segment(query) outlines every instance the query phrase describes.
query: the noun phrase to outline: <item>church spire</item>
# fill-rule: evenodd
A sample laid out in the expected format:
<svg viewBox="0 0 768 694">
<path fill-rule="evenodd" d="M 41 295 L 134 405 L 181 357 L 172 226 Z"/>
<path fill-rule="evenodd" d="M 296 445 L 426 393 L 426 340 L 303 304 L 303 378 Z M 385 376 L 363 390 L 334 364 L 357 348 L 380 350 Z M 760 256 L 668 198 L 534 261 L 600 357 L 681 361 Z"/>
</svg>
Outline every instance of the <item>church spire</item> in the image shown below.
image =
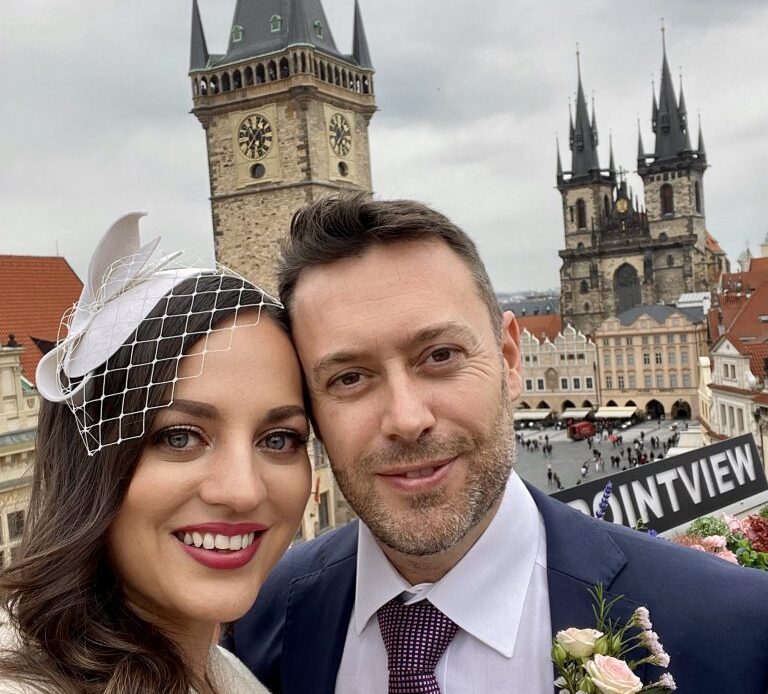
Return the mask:
<svg viewBox="0 0 768 694">
<path fill-rule="evenodd" d="M 684 114 L 681 115 L 680 105 L 676 97 L 667 57 L 665 35 L 665 29 L 662 24 L 663 55 L 658 107 L 655 102 L 655 90 L 653 109 L 657 117 L 654 120 L 654 129 L 656 138 L 655 147 L 655 157 L 657 161 L 677 158 L 682 151 L 690 151 L 690 140 L 686 138 L 687 130 Z M 683 98 L 682 105 L 686 106 Z"/>
<path fill-rule="evenodd" d="M 612 177 L 615 178 L 616 172 L 614 154 L 612 140 L 612 133 L 609 136 L 609 172 Z"/>
<path fill-rule="evenodd" d="M 300 1 L 292 3 L 288 35 L 287 45 L 303 45 L 301 44 L 311 45 L 312 41 L 310 29 L 310 25 L 305 6 L 303 1 L 299 0 Z"/>
<path fill-rule="evenodd" d="M 557 184 L 560 185 L 563 181 L 563 169 L 561 159 L 559 144 L 559 138 L 556 137 L 557 164 L 556 177 Z"/>
<path fill-rule="evenodd" d="M 698 119 L 698 123 L 699 129 L 697 151 L 698 159 L 703 162 L 706 162 L 706 154 L 703 136 L 703 132 L 701 122 L 701 116 L 699 115 Z"/>
<path fill-rule="evenodd" d="M 192 24 L 191 35 L 190 58 L 190 70 L 202 69 L 206 68 L 209 60 L 209 55 L 203 28 L 200 16 L 197 0 L 193 0 L 192 11 Z"/>
<path fill-rule="evenodd" d="M 355 0 L 354 13 L 353 52 L 353 57 L 360 66 L 359 67 L 372 69 L 373 65 L 371 59 L 368 44 L 358 0 Z"/>
<path fill-rule="evenodd" d="M 638 152 L 637 157 L 638 163 L 638 167 L 644 165 L 646 155 L 645 155 L 640 122 L 639 117 L 637 122 L 638 128 Z"/>
<path fill-rule="evenodd" d="M 571 130 L 570 145 L 572 156 L 571 174 L 573 178 L 589 176 L 591 172 L 600 170 L 597 149 L 597 131 L 594 110 L 591 121 L 588 111 L 582 83 L 580 64 L 580 53 L 577 47 L 577 73 L 578 79 L 576 105 L 576 118 Z"/>
</svg>

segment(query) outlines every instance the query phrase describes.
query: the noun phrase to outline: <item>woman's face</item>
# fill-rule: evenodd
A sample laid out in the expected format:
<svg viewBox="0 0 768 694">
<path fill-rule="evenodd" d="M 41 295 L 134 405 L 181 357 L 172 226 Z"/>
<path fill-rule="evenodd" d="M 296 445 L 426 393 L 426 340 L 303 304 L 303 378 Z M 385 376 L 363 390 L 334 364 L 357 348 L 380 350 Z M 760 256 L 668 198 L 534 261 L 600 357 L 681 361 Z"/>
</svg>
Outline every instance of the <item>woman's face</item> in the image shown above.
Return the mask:
<svg viewBox="0 0 768 694">
<path fill-rule="evenodd" d="M 264 580 L 292 540 L 309 495 L 311 476 L 305 444 L 309 429 L 303 403 L 301 377 L 297 358 L 287 335 L 264 313 L 258 325 L 214 332 L 208 340 L 208 352 L 202 360 L 202 342 L 196 343 L 182 360 L 171 406 L 158 410 L 133 477 L 108 538 L 110 555 L 130 603 L 151 619 L 185 630 L 197 626 L 236 619 L 250 608 Z M 240 317 L 243 323 L 253 320 L 252 314 Z M 232 320 L 217 327 L 232 326 Z M 231 337 L 231 349 L 224 349 Z"/>
</svg>

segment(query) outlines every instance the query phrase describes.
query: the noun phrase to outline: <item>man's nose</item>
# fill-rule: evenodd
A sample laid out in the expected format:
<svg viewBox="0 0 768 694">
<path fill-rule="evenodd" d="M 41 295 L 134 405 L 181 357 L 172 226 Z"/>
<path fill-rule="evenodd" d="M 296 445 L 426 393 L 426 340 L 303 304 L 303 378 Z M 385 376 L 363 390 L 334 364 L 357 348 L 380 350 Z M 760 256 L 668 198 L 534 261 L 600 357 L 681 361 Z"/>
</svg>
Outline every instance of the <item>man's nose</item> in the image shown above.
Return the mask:
<svg viewBox="0 0 768 694">
<path fill-rule="evenodd" d="M 258 452 L 249 437 L 243 437 L 243 440 L 229 442 L 216 448 L 210 460 L 206 475 L 200 487 L 200 497 L 206 504 L 225 506 L 239 513 L 244 513 L 252 510 L 267 498 L 267 492 L 262 473 Z"/>
<path fill-rule="evenodd" d="M 416 378 L 409 374 L 405 373 L 394 376 L 389 380 L 387 398 L 383 404 L 382 421 L 382 432 L 384 436 L 410 442 L 414 442 L 431 430 L 436 422 L 427 393 L 423 385 L 418 383 Z"/>
</svg>

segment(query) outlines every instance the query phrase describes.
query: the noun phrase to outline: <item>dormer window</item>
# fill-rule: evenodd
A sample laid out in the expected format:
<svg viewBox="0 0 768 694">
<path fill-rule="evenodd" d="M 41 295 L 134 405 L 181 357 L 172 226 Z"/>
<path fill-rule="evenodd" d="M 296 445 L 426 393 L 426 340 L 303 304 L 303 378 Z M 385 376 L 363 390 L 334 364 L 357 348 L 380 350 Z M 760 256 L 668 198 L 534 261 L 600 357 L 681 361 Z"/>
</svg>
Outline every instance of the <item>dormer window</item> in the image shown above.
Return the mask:
<svg viewBox="0 0 768 694">
<path fill-rule="evenodd" d="M 317 37 L 322 39 L 323 37 L 323 30 L 322 23 L 318 20 L 316 20 L 313 25 L 316 33 Z"/>
<path fill-rule="evenodd" d="M 270 29 L 272 33 L 280 32 L 282 28 L 282 17 L 279 15 L 273 15 L 270 20 Z"/>
<path fill-rule="evenodd" d="M 233 43 L 237 43 L 242 41 L 244 36 L 244 30 L 243 26 L 239 25 L 234 25 L 232 28 L 232 34 L 231 38 Z"/>
</svg>

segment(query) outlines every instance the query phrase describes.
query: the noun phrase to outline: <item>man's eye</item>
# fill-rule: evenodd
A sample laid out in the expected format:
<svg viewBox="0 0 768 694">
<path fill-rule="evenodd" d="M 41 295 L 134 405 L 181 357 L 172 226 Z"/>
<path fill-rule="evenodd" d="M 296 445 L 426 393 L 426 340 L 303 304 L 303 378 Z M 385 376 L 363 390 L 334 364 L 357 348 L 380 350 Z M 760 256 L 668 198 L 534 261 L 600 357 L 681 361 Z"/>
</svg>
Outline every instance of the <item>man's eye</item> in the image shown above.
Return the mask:
<svg viewBox="0 0 768 694">
<path fill-rule="evenodd" d="M 350 372 L 341 375 L 332 381 L 332 385 L 339 385 L 348 387 L 355 385 L 359 383 L 361 379 L 361 374 L 356 372 Z"/>
<path fill-rule="evenodd" d="M 435 350 L 430 353 L 429 358 L 434 362 L 443 362 L 447 361 L 451 359 L 454 351 L 452 349 L 445 347 L 447 348 L 440 348 Z"/>
</svg>

